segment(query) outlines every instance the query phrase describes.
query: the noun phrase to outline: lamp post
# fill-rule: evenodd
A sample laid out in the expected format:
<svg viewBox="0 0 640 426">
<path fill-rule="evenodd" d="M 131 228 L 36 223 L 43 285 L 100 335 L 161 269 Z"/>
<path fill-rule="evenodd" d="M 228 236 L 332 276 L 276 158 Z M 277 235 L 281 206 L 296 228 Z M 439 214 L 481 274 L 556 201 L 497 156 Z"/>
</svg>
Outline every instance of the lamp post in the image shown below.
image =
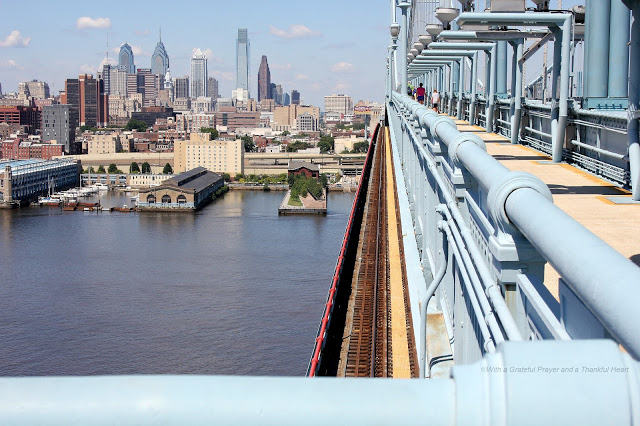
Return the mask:
<svg viewBox="0 0 640 426">
<path fill-rule="evenodd" d="M 400 26 L 395 22 L 390 25 L 390 34 L 392 39 L 392 43 L 390 47 L 391 51 L 390 53 L 389 70 L 389 102 L 392 102 L 392 94 L 394 83 L 394 75 L 395 77 L 394 68 L 395 64 L 394 59 L 395 51 L 397 47 L 398 36 L 400 31 Z"/>
<path fill-rule="evenodd" d="M 412 4 L 408 1 L 401 1 L 397 6 L 401 8 L 402 16 L 402 20 L 401 24 L 402 32 L 400 56 L 401 78 L 401 83 L 402 91 L 406 93 L 407 89 L 407 63 L 408 33 L 407 10 Z"/>
</svg>

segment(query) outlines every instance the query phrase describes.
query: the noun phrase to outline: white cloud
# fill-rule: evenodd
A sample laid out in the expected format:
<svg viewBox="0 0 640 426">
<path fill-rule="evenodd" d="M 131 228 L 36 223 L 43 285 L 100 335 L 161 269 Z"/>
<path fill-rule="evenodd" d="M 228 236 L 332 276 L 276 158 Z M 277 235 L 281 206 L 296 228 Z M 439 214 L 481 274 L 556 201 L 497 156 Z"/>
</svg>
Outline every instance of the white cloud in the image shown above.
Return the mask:
<svg viewBox="0 0 640 426">
<path fill-rule="evenodd" d="M 341 83 L 337 83 L 332 90 L 332 93 L 343 93 L 348 92 L 351 87 L 351 85 L 343 82 L 339 82 Z"/>
<path fill-rule="evenodd" d="M 103 58 L 103 59 L 98 67 L 99 70 L 103 70 L 102 69 L 105 64 L 113 65 L 117 65 L 117 61 L 113 58 Z"/>
<path fill-rule="evenodd" d="M 331 72 L 338 73 L 351 73 L 355 71 L 355 68 L 353 64 L 346 62 L 341 62 L 334 64 L 331 68 Z"/>
<path fill-rule="evenodd" d="M 314 31 L 303 25 L 291 25 L 288 30 L 283 30 L 273 26 L 269 26 L 270 32 L 273 35 L 280 38 L 289 39 L 300 39 L 318 37 L 322 36 L 322 33 Z"/>
<path fill-rule="evenodd" d="M 139 36 L 146 36 L 150 34 L 150 30 L 148 29 L 144 29 L 146 30 L 135 30 L 135 34 Z"/>
<path fill-rule="evenodd" d="M 308 75 L 304 74 L 297 74 L 296 77 L 297 80 L 309 80 L 310 77 Z"/>
<path fill-rule="evenodd" d="M 215 70 L 212 73 L 210 70 L 209 74 L 218 80 L 235 81 L 235 73 L 229 71 L 225 71 Z"/>
<path fill-rule="evenodd" d="M 209 48 L 200 51 L 205 55 L 207 59 L 214 63 L 221 64 L 224 62 L 222 59 L 214 55 L 213 51 Z M 197 48 L 193 48 L 192 51 L 192 55 L 196 53 Z"/>
<path fill-rule="evenodd" d="M 151 53 L 148 52 L 144 50 L 141 46 L 137 45 L 133 46 L 132 44 L 131 48 L 133 52 L 134 56 L 151 56 Z M 119 53 L 119 48 L 118 51 Z"/>
<path fill-rule="evenodd" d="M 80 72 L 83 74 L 97 74 L 97 68 L 92 65 L 85 64 L 80 67 Z"/>
<path fill-rule="evenodd" d="M 0 68 L 13 68 L 17 67 L 17 64 L 15 60 L 11 59 L 10 59 L 6 61 L 0 61 Z"/>
<path fill-rule="evenodd" d="M 81 17 L 77 19 L 76 27 L 79 29 L 107 29 L 111 28 L 111 22 L 110 18 L 100 17 L 96 18 L 86 17 Z"/>
<path fill-rule="evenodd" d="M 270 68 L 272 69 L 279 70 L 288 70 L 292 69 L 292 65 L 289 63 L 285 64 L 270 64 Z"/>
<path fill-rule="evenodd" d="M 13 30 L 4 40 L 0 40 L 0 47 L 28 47 L 29 43 L 30 43 L 31 39 L 30 37 L 23 37 L 18 30 Z"/>
</svg>

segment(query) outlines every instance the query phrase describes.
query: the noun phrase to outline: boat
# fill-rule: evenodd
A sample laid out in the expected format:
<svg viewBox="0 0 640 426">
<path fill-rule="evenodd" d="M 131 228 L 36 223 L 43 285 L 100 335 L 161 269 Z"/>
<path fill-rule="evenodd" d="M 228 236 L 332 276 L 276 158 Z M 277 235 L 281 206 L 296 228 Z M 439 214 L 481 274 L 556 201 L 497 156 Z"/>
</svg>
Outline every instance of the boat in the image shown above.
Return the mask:
<svg viewBox="0 0 640 426">
<path fill-rule="evenodd" d="M 104 183 L 97 183 L 93 185 L 98 191 L 105 191 L 109 190 L 109 188 L 108 184 Z"/>
</svg>

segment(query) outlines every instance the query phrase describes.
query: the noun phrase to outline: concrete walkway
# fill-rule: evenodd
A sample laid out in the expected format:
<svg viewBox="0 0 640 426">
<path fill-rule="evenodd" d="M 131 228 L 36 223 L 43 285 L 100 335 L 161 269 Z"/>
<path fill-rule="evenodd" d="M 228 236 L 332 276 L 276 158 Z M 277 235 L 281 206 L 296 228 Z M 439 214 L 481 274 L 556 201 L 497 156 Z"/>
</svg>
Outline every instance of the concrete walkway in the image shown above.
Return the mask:
<svg viewBox="0 0 640 426">
<path fill-rule="evenodd" d="M 487 133 L 483 128 L 470 125 L 466 121 L 456 120 L 459 131 L 474 132 L 485 141 L 488 153 L 498 160 L 510 170 L 528 172 L 535 175 L 548 185 L 552 192 L 554 204 L 629 259 L 640 266 L 640 204 L 621 204 L 610 200 L 629 202 L 631 194 L 599 178 L 566 163 L 555 164 L 550 162 L 551 158 L 542 153 L 522 145 L 511 145 L 508 139 L 494 133 Z M 558 297 L 558 273 L 548 264 L 545 270 L 545 284 L 556 298 Z"/>
</svg>

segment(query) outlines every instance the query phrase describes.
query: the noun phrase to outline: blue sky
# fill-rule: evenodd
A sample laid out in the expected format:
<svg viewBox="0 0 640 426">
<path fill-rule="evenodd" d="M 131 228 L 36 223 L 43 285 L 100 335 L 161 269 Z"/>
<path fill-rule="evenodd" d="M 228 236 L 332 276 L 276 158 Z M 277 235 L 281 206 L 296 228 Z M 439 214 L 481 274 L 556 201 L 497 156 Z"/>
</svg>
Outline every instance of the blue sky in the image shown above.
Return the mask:
<svg viewBox="0 0 640 426">
<path fill-rule="evenodd" d="M 118 1 L 99 2 L 73 1 L 56 2 L 35 0 L 28 4 L 29 12 L 22 3 L 4 1 L 1 7 L 3 24 L 0 30 L 0 80 L 3 92 L 16 91 L 19 82 L 34 79 L 47 81 L 55 94 L 64 88 L 64 79 L 76 77 L 81 72 L 95 72 L 105 57 L 108 31 L 110 57 L 115 59 L 120 45 L 127 41 L 134 49 L 136 67 L 150 67 L 150 57 L 158 40 L 158 30 L 162 26 L 162 39 L 170 57 L 171 70 L 173 77 L 187 75 L 193 49 L 200 48 L 209 55 L 209 75 L 219 79 L 221 96 L 230 96 L 235 84 L 235 43 L 238 28 L 248 27 L 251 46 L 250 68 L 251 92 L 255 98 L 261 54 L 267 55 L 271 70 L 272 82 L 282 84 L 285 91 L 298 90 L 304 101 L 323 107 L 323 95 L 343 92 L 356 98 L 381 101 L 384 93 L 385 56 L 388 43 L 389 5 L 387 1 L 348 0 L 338 1 L 331 0 L 291 2 L 250 0 L 229 2 L 211 1 L 168 2 Z"/>
</svg>

